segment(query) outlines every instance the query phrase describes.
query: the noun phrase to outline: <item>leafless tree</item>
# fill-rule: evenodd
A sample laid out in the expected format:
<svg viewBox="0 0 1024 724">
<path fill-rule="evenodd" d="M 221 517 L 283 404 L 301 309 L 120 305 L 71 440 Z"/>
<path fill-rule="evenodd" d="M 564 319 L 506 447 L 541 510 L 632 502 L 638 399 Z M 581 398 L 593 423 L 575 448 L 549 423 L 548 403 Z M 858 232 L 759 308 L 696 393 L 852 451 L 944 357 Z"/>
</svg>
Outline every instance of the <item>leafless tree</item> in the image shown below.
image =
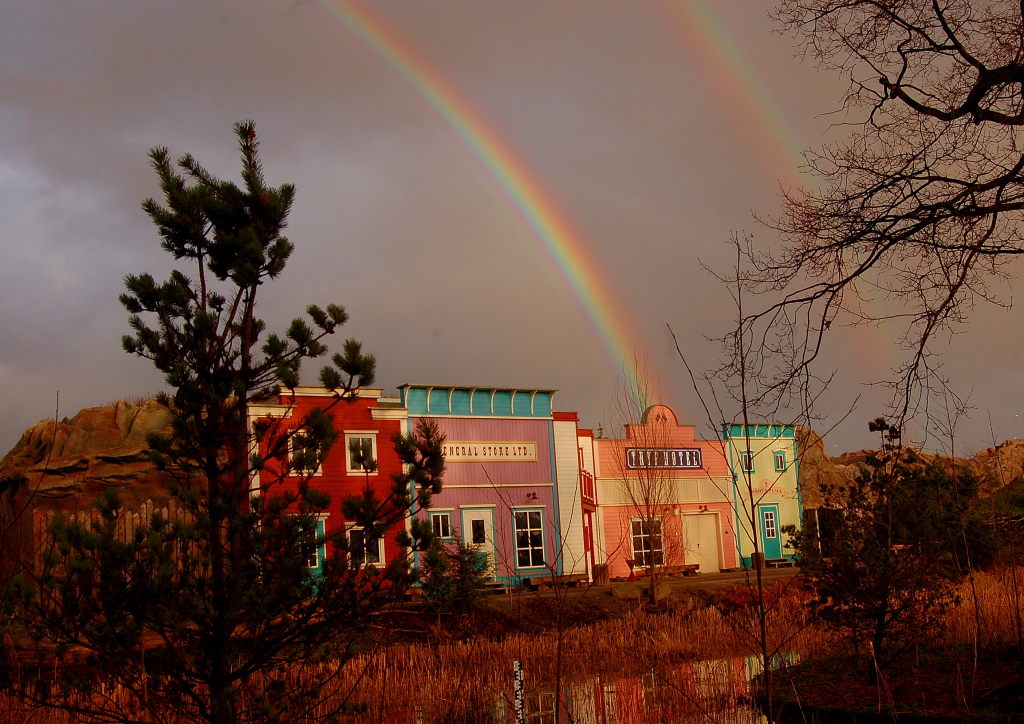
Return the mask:
<svg viewBox="0 0 1024 724">
<path fill-rule="evenodd" d="M 931 390 L 944 387 L 935 348 L 936 338 L 958 330 L 979 301 L 1009 307 L 1006 284 L 1014 272 L 1011 263 L 1024 249 L 1020 226 L 1024 204 L 1024 89 L 1024 5 L 1015 0 L 783 0 L 774 16 L 811 60 L 850 79 L 841 111 L 853 130 L 849 138 L 806 156 L 818 188 L 786 193 L 781 217 L 766 222 L 781 234 L 785 245 L 773 252 L 751 252 L 752 271 L 745 279 L 751 288 L 777 295 L 743 320 L 747 330 L 772 351 L 791 344 L 798 361 L 773 380 L 776 394 L 801 378 L 820 354 L 824 333 L 835 323 L 897 323 L 906 357 L 893 376 L 895 421 L 926 412 Z"/>
<path fill-rule="evenodd" d="M 649 413 L 661 399 L 661 392 L 647 365 L 641 360 L 634 360 L 632 382 L 624 383 L 614 403 L 614 415 L 624 431 L 623 444 L 616 449 L 613 474 L 617 480 L 620 498 L 630 510 L 628 525 L 621 532 L 620 548 L 624 551 L 632 551 L 634 567 L 643 569 L 649 582 L 649 599 L 651 604 L 659 604 L 658 587 L 665 579 L 667 567 L 684 563 L 686 543 L 682 536 L 678 516 L 673 514 L 675 505 L 679 502 L 678 477 L 676 471 L 657 462 L 658 453 L 671 446 L 668 425 L 675 423 L 666 419 L 653 419 Z"/>
</svg>

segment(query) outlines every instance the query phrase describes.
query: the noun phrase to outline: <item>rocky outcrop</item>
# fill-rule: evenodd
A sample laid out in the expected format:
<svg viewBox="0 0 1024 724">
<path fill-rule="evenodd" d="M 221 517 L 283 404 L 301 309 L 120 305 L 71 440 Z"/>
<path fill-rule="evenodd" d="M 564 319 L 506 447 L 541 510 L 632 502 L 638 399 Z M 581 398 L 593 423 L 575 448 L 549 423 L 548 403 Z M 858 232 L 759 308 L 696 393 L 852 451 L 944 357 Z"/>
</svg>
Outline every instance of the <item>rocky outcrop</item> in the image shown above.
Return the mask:
<svg viewBox="0 0 1024 724">
<path fill-rule="evenodd" d="M 978 453 L 967 462 L 967 466 L 982 479 L 984 488 L 990 493 L 1010 485 L 1024 483 L 1024 441 L 1015 439 L 1003 443 L 993 448 L 989 448 Z"/>
<path fill-rule="evenodd" d="M 801 499 L 804 508 L 817 508 L 823 505 L 823 490 L 841 488 L 847 485 L 853 480 L 858 468 L 858 463 L 840 464 L 826 455 L 823 439 L 812 430 L 801 426 L 797 431 L 797 438 L 799 458 L 799 474 L 801 489 Z"/>
<path fill-rule="evenodd" d="M 120 497 L 127 507 L 136 507 L 150 499 L 159 505 L 167 500 L 167 477 L 149 462 L 147 438 L 152 434 L 170 434 L 171 413 L 153 399 L 137 405 L 121 401 L 112 406 L 84 408 L 71 419 L 42 421 L 27 430 L 16 445 L 0 462 L 0 491 L 9 503 L 31 495 L 33 509 L 52 510 L 79 510 L 90 507 L 106 488 L 116 488 Z"/>
<path fill-rule="evenodd" d="M 822 490 L 831 487 L 840 488 L 852 481 L 860 469 L 867 466 L 867 459 L 878 452 L 871 450 L 849 452 L 833 458 L 827 457 L 822 439 L 811 430 L 800 428 L 797 435 L 800 452 L 800 479 L 804 508 L 819 508 L 822 503 Z M 983 450 L 970 459 L 943 457 L 906 448 L 902 457 L 911 467 L 927 467 L 937 460 L 946 465 L 953 464 L 958 468 L 970 470 L 981 479 L 981 495 L 987 497 L 1010 485 L 1024 483 L 1024 440 L 1009 440 L 995 447 Z"/>
</svg>

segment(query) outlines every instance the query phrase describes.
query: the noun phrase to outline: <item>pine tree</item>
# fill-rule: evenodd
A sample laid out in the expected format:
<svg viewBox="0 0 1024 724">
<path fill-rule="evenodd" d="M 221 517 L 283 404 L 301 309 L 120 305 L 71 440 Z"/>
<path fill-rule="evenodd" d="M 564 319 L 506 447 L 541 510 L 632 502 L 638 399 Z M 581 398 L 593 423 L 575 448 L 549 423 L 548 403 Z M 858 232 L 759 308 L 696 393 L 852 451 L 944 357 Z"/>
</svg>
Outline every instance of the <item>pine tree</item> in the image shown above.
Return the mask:
<svg viewBox="0 0 1024 724">
<path fill-rule="evenodd" d="M 259 287 L 280 275 L 294 247 L 282 234 L 294 199 L 295 187 L 266 185 L 253 122 L 235 124 L 242 160 L 242 185 L 217 179 L 188 154 L 173 164 L 165 147 L 150 152 L 166 205 L 148 198 L 142 205 L 157 226 L 165 250 L 194 269 L 194 278 L 177 269 L 161 284 L 148 274 L 127 276 L 121 301 L 130 314 L 131 334 L 122 338 L 125 351 L 152 360 L 172 391 L 159 399 L 173 414 L 172 435 L 150 439 L 152 461 L 172 479 L 171 492 L 189 516 L 167 520 L 156 512 L 125 541 L 115 533 L 120 501 L 111 493 L 99 502 L 100 524 L 85 526 L 59 518 L 49 531 L 53 542 L 40 577 L 21 591 L 20 618 L 38 644 L 36 664 L 8 683 L 29 699 L 107 721 L 174 718 L 230 724 L 240 721 L 292 721 L 347 705 L 329 686 L 372 612 L 397 596 L 408 581 L 408 565 L 398 560 L 382 572 L 359 568 L 357 556 L 348 556 L 344 534 L 318 535 L 316 521 L 330 500 L 305 480 L 296 488 L 258 482 L 259 471 L 288 470 L 289 437 L 292 443 L 291 466 L 314 471 L 335 440 L 330 408 L 353 398 L 359 387 L 373 382 L 375 361 L 351 338 L 320 373 L 320 382 L 335 393 L 329 404 L 300 421 L 301 438 L 270 423 L 249 424 L 248 405 L 298 384 L 301 362 L 327 354 L 323 340 L 347 322 L 342 306 L 307 307 L 309 321 L 294 319 L 283 336 L 268 333 L 256 313 Z M 396 475 L 389 495 L 380 501 L 371 490 L 344 503 L 345 513 L 372 538 L 406 517 L 413 503 L 425 507 L 440 488 L 443 437 L 429 423 L 393 440 L 406 472 Z M 409 547 L 426 546 L 430 531 L 418 524 L 401 541 Z M 334 551 L 313 579 L 307 561 L 324 546 Z"/>
<path fill-rule="evenodd" d="M 829 507 L 837 511 L 829 537 L 822 540 L 814 528 L 786 529 L 806 580 L 815 595 L 811 602 L 812 610 L 826 626 L 849 637 L 855 648 L 870 655 L 866 668 L 869 684 L 877 683 L 877 673 L 938 629 L 944 612 L 959 602 L 957 586 L 967 574 L 967 562 L 982 563 L 991 558 L 991 539 L 972 507 L 979 488 L 979 480 L 968 471 L 956 469 L 937 460 L 924 467 L 913 452 L 901 446 L 900 431 L 881 417 L 869 423 L 869 429 L 880 434 L 881 447 L 850 485 L 823 491 Z"/>
</svg>

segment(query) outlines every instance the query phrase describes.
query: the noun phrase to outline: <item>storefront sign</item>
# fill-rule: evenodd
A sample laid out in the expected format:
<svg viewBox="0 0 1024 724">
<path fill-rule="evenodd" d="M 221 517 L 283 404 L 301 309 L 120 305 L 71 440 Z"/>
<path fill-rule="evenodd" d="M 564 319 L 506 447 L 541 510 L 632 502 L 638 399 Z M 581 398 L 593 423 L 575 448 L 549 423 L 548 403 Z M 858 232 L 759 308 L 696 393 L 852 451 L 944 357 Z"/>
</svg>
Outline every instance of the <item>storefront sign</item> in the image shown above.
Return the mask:
<svg viewBox="0 0 1024 724">
<path fill-rule="evenodd" d="M 628 469 L 698 469 L 702 467 L 701 449 L 671 448 L 626 448 L 626 461 Z"/>
<path fill-rule="evenodd" d="M 537 461 L 537 444 L 533 442 L 485 441 L 447 441 L 444 446 L 444 453 L 446 462 L 464 462 L 468 461 L 481 462 L 504 462 Z"/>
</svg>

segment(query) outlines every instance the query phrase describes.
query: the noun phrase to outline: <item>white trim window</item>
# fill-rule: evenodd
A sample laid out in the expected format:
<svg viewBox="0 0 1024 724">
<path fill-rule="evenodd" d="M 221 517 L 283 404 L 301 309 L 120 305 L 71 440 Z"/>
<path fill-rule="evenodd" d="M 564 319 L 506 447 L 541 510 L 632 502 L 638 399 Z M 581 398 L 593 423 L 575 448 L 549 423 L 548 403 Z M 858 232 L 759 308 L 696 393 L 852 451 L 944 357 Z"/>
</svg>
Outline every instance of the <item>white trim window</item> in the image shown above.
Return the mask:
<svg viewBox="0 0 1024 724">
<path fill-rule="evenodd" d="M 555 704 L 553 692 L 547 691 L 543 691 L 526 695 L 524 708 L 525 724 L 555 724 L 556 720 L 555 713 Z"/>
<path fill-rule="evenodd" d="M 316 521 L 316 534 L 319 542 L 315 547 L 310 557 L 307 561 L 307 568 L 314 570 L 319 570 L 326 555 L 325 532 L 325 519 L 320 519 Z"/>
<path fill-rule="evenodd" d="M 385 562 L 383 538 L 379 538 L 375 543 L 368 546 L 364 546 L 364 528 L 349 524 L 346 528 L 346 535 L 348 546 L 348 553 L 356 567 L 382 567 Z"/>
<path fill-rule="evenodd" d="M 776 450 L 774 453 L 774 463 L 776 472 L 785 472 L 787 468 L 786 452 L 782 450 Z"/>
<path fill-rule="evenodd" d="M 740 452 L 741 468 L 742 472 L 747 473 L 754 473 L 754 454 L 748 450 Z"/>
<path fill-rule="evenodd" d="M 312 476 L 319 476 L 323 475 L 322 463 L 319 459 L 319 446 L 313 444 L 304 430 L 300 429 L 291 432 L 288 439 L 288 475 L 305 477 Z M 317 466 L 314 471 L 305 466 L 313 460 L 317 460 Z"/>
<path fill-rule="evenodd" d="M 516 568 L 527 568 L 542 567 L 545 565 L 544 556 L 543 516 L 541 510 L 515 510 L 514 516 L 516 555 Z"/>
<path fill-rule="evenodd" d="M 345 431 L 346 472 L 350 474 L 377 475 L 376 463 L 378 459 L 377 450 L 376 431 Z M 368 472 L 361 460 L 368 454 L 374 463 Z"/>
<path fill-rule="evenodd" d="M 453 537 L 451 518 L 451 511 L 432 511 L 430 514 L 431 527 L 435 536 L 439 539 L 444 540 L 451 540 Z"/>
<path fill-rule="evenodd" d="M 664 553 L 661 520 L 648 521 L 637 518 L 631 520 L 631 538 L 634 562 L 636 566 L 645 567 L 664 565 Z"/>
</svg>

